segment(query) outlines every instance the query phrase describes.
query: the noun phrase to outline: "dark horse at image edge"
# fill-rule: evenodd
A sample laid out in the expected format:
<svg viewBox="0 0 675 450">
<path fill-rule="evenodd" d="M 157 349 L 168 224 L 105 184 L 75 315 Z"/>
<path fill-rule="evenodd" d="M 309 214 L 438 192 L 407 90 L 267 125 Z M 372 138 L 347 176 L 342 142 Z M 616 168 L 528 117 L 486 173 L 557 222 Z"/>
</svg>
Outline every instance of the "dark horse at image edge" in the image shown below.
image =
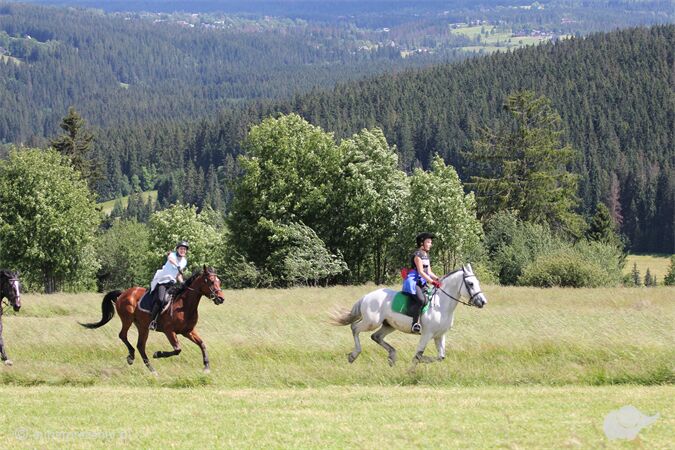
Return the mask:
<svg viewBox="0 0 675 450">
<path fill-rule="evenodd" d="M 9 304 L 16 313 L 21 309 L 20 288 L 20 283 L 17 272 L 12 271 L 5 269 L 0 269 L 0 357 L 4 364 L 11 366 L 12 362 L 7 356 L 2 335 L 3 327 L 2 322 L 3 308 L 2 302 L 6 297 L 9 301 Z"/>
<path fill-rule="evenodd" d="M 208 296 L 214 303 L 218 305 L 224 302 L 220 281 L 214 270 L 204 266 L 203 271 L 194 273 L 178 291 L 170 305 L 159 317 L 157 330 L 165 333 L 174 351 L 158 351 L 153 354 L 154 359 L 173 356 L 180 354 L 181 350 L 176 334 L 181 334 L 200 347 L 203 357 L 204 371 L 208 373 L 210 369 L 208 356 L 204 342 L 195 330 L 198 319 L 198 306 L 202 296 Z M 146 291 L 144 287 L 133 287 L 123 291 L 117 290 L 107 293 L 104 297 L 102 303 L 102 319 L 97 323 L 79 324 L 85 327 L 92 329 L 101 327 L 110 321 L 114 315 L 116 310 L 122 322 L 122 328 L 118 337 L 124 342 L 129 352 L 127 359 L 128 364 L 133 364 L 135 357 L 135 351 L 127 338 L 128 331 L 132 324 L 136 325 L 138 332 L 137 348 L 146 366 L 152 373 L 157 374 L 146 355 L 146 344 L 149 333 L 150 313 L 139 308 L 139 304 Z"/>
</svg>

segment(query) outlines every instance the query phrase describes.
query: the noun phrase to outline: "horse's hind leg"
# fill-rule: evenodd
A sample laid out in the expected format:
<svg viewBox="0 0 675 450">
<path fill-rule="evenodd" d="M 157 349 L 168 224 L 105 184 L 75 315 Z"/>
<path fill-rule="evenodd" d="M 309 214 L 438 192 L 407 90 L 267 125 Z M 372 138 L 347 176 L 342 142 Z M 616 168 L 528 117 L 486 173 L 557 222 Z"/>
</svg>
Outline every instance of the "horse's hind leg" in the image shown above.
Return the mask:
<svg viewBox="0 0 675 450">
<path fill-rule="evenodd" d="M 396 352 L 395 348 L 388 343 L 384 341 L 384 337 L 396 330 L 392 327 L 385 321 L 381 328 L 373 334 L 371 335 L 371 339 L 373 340 L 388 351 L 388 361 L 390 366 L 394 366 L 396 361 Z"/>
<path fill-rule="evenodd" d="M 186 337 L 200 347 L 203 356 L 204 372 L 206 373 L 210 373 L 210 367 L 208 355 L 205 344 L 201 338 L 194 329 L 188 333 L 184 334 L 185 338 Z"/>
<path fill-rule="evenodd" d="M 137 348 L 141 356 L 143 361 L 146 366 L 152 373 L 156 375 L 157 373 L 153 366 L 150 363 L 150 361 L 146 353 L 146 344 L 149 332 L 148 326 L 150 320 L 141 321 L 137 325 L 138 331 L 138 335 Z"/>
<path fill-rule="evenodd" d="M 130 318 L 122 318 L 122 328 L 118 336 L 126 346 L 128 350 L 127 362 L 130 366 L 133 364 L 135 357 L 135 350 L 129 341 L 127 335 L 130 328 L 133 322 Z"/>
<path fill-rule="evenodd" d="M 363 319 L 359 321 L 351 324 L 352 333 L 354 338 L 355 346 L 353 351 L 348 354 L 348 360 L 351 364 L 358 357 L 362 350 L 359 337 L 359 333 L 366 331 L 369 331 L 377 327 L 379 324 L 368 323 Z"/>
</svg>

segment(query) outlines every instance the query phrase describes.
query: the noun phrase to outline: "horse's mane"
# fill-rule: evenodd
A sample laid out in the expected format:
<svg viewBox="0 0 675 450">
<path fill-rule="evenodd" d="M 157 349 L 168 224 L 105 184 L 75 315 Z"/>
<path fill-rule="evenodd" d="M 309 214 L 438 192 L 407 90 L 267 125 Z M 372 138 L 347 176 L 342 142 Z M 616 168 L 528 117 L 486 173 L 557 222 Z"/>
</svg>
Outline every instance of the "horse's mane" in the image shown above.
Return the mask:
<svg viewBox="0 0 675 450">
<path fill-rule="evenodd" d="M 9 279 L 13 278 L 16 276 L 14 272 L 8 269 L 0 269 L 0 276 Z"/>
</svg>

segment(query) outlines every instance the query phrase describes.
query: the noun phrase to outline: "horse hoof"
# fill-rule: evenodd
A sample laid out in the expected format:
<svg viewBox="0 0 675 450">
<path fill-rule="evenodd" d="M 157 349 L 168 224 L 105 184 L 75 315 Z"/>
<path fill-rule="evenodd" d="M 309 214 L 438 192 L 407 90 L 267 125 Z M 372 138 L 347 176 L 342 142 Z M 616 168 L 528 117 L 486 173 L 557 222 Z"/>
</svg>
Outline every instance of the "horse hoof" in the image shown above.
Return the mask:
<svg viewBox="0 0 675 450">
<path fill-rule="evenodd" d="M 390 366 L 390 367 L 394 367 L 396 362 L 396 357 L 394 356 L 395 357 L 390 357 L 388 358 L 388 362 Z"/>
<path fill-rule="evenodd" d="M 7 366 L 13 366 L 13 362 L 10 360 L 8 359 L 4 361 L 4 364 Z"/>
<path fill-rule="evenodd" d="M 127 360 L 128 365 L 132 365 L 134 361 L 134 358 L 130 356 L 127 356 L 126 360 Z"/>
<path fill-rule="evenodd" d="M 353 363 L 356 359 L 357 356 L 356 356 L 351 353 L 347 355 L 348 357 L 348 361 L 349 363 Z"/>
<path fill-rule="evenodd" d="M 209 374 L 211 373 L 210 368 L 204 368 L 203 371 L 204 374 Z"/>
<path fill-rule="evenodd" d="M 153 369 L 152 371 L 151 369 L 151 373 L 154 377 L 158 378 L 159 375 L 157 371 Z"/>
<path fill-rule="evenodd" d="M 156 358 L 160 358 L 160 356 L 161 356 L 159 351 L 157 351 L 153 353 L 153 358 L 158 359 Z"/>
</svg>

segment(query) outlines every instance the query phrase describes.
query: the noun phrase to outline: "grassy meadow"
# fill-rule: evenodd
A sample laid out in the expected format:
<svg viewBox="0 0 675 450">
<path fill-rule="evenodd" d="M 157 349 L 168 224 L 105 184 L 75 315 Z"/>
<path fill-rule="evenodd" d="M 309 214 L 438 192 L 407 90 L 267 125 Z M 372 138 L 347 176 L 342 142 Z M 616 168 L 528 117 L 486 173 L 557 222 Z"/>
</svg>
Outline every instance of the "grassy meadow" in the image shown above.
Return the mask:
<svg viewBox="0 0 675 450">
<path fill-rule="evenodd" d="M 632 448 L 636 442 L 608 441 L 601 429 L 605 414 L 630 403 L 648 415 L 659 413 L 662 418 L 639 434 L 647 448 L 666 448 L 674 439 L 675 288 L 544 289 L 484 286 L 490 303 L 482 310 L 458 306 L 445 362 L 409 367 L 418 338 L 397 332 L 386 339 L 398 350 L 398 364 L 389 368 L 384 350 L 362 333 L 363 354 L 351 366 L 345 357 L 353 345 L 349 328 L 328 325 L 329 314 L 337 308 L 347 308 L 375 286 L 346 287 L 227 291 L 225 305 L 216 306 L 203 298 L 198 329 L 207 344 L 213 372 L 202 374 L 199 348 L 182 338 L 183 353 L 177 357 L 152 361 L 160 376 L 154 378 L 138 359 L 132 367 L 125 363 L 126 350 L 117 337 L 120 323 L 117 317 L 99 330 L 86 330 L 76 323 L 99 321 L 102 294 L 24 295 L 20 313 L 4 312 L 5 343 L 15 366 L 0 366 L 0 415 L 5 423 L 0 440 L 10 446 L 86 448 L 102 446 L 134 448 L 165 447 L 373 447 L 384 442 L 395 447 L 484 448 L 601 447 Z M 148 343 L 149 353 L 170 348 L 164 336 L 154 333 Z M 433 356 L 436 349 L 431 344 L 426 353 Z"/>
<path fill-rule="evenodd" d="M 670 255 L 627 255 L 626 262 L 624 268 L 624 274 L 630 274 L 635 263 L 643 281 L 648 268 L 651 274 L 656 277 L 659 285 L 662 285 L 665 277 L 668 272 L 670 265 Z"/>
<path fill-rule="evenodd" d="M 106 201 L 98 204 L 98 205 L 104 213 L 109 215 L 112 211 L 115 203 L 117 199 Z M 157 196 L 158 194 L 156 190 L 146 191 L 141 193 L 141 197 L 145 203 L 150 198 L 153 202 L 157 202 Z M 128 204 L 129 196 L 123 196 L 125 197 L 120 197 L 123 207 L 127 208 Z"/>
</svg>

